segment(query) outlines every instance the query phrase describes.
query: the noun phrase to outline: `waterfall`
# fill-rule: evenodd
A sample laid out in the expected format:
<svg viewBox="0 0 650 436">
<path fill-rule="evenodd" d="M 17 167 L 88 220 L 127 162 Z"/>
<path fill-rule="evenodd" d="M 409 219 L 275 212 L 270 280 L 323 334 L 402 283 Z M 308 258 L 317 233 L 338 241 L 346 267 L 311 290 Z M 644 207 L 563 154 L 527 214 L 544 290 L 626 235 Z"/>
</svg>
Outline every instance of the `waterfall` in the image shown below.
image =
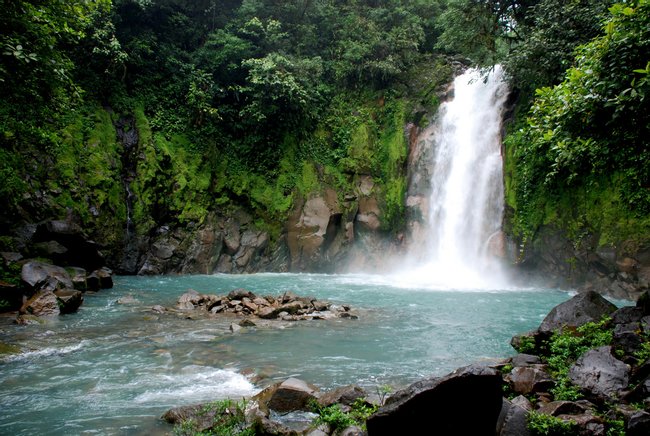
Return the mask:
<svg viewBox="0 0 650 436">
<path fill-rule="evenodd" d="M 408 276 L 407 280 L 454 288 L 462 287 L 481 288 L 496 286 L 501 282 L 500 262 L 495 257 L 495 251 L 503 251 L 503 235 L 501 231 L 504 202 L 501 144 L 501 125 L 503 108 L 508 94 L 506 85 L 503 81 L 501 68 L 497 66 L 485 79 L 477 70 L 469 70 L 455 79 L 453 99 L 441 105 L 434 125 L 428 131 L 423 142 L 432 160 L 428 165 L 430 197 L 420 202 L 425 205 L 421 211 L 425 218 L 424 229 L 420 232 L 419 267 L 401 276 Z"/>
</svg>

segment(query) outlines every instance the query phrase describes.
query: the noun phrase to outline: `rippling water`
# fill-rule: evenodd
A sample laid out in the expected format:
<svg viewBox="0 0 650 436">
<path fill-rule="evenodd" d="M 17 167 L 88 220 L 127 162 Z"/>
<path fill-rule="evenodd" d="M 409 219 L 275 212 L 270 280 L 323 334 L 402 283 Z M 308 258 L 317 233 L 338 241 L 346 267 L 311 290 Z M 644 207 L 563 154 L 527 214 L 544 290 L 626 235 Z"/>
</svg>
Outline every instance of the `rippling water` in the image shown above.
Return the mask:
<svg viewBox="0 0 650 436">
<path fill-rule="evenodd" d="M 263 384 L 290 376 L 302 378 L 326 389 L 351 383 L 359 384 L 372 391 L 383 385 L 402 386 L 426 375 L 442 375 L 457 367 L 482 359 L 505 357 L 514 353 L 508 344 L 512 335 L 536 328 L 551 308 L 570 297 L 567 292 L 548 289 L 464 290 L 409 287 L 390 277 L 359 275 L 259 274 L 242 276 L 118 277 L 113 289 L 87 295 L 79 312 L 41 326 L 17 327 L 6 317 L 0 320 L 0 342 L 21 346 L 20 354 L 0 356 L 0 434 L 148 434 L 170 430 L 157 419 L 169 407 L 228 397 L 238 398 L 256 393 Z M 343 319 L 289 323 L 248 329 L 233 335 L 227 328 L 234 318 L 188 319 L 174 315 L 156 315 L 148 309 L 155 304 L 171 306 L 189 287 L 203 293 L 223 294 L 241 286 L 261 295 L 277 295 L 287 291 L 351 305 L 360 315 L 358 320 Z M 117 299 L 130 294 L 137 302 L 117 305 Z M 251 373 L 264 379 L 256 385 L 243 375 Z"/>
</svg>

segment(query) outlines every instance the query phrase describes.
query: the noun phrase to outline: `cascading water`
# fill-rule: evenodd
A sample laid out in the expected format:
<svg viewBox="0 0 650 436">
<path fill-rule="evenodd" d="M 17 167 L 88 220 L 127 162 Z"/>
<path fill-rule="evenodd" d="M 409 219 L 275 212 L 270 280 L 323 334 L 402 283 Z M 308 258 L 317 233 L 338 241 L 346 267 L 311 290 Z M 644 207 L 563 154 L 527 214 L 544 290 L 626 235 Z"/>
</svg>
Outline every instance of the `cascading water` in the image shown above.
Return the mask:
<svg viewBox="0 0 650 436">
<path fill-rule="evenodd" d="M 436 123 L 425 140 L 425 146 L 432 147 L 433 163 L 429 170 L 431 195 L 428 200 L 427 229 L 423 232 L 424 246 L 421 266 L 405 275 L 408 282 L 429 283 L 435 286 L 482 288 L 504 285 L 498 263 L 491 252 L 503 246 L 501 230 L 503 214 L 503 178 L 500 134 L 503 108 L 508 94 L 506 85 L 503 80 L 501 67 L 496 66 L 484 80 L 478 70 L 469 70 L 455 79 L 453 99 L 441 105 Z"/>
</svg>

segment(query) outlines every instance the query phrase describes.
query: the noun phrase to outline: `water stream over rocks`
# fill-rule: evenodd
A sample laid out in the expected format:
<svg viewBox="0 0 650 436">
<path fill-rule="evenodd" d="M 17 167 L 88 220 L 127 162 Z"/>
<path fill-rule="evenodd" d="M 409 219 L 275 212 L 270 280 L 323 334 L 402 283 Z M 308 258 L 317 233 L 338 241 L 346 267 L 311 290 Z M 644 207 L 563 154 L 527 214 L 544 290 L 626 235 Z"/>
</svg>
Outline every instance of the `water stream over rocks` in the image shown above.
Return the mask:
<svg viewBox="0 0 650 436">
<path fill-rule="evenodd" d="M 354 382 L 373 392 L 381 385 L 403 386 L 424 376 L 445 374 L 458 366 L 513 354 L 508 342 L 513 335 L 536 327 L 552 307 L 568 298 L 567 292 L 546 289 L 438 290 L 424 287 L 396 286 L 394 280 L 381 276 L 353 275 L 259 274 L 235 276 L 117 277 L 113 289 L 87 295 L 78 313 L 63 316 L 42 325 L 19 328 L 11 324 L 12 318 L 0 318 L 0 343 L 20 346 L 20 353 L 0 355 L 0 434 L 148 434 L 170 430 L 158 418 L 169 407 L 218 399 L 247 397 L 272 382 L 295 375 L 326 390 Z M 360 318 L 286 322 L 271 326 L 246 328 L 234 334 L 228 329 L 235 316 L 191 319 L 184 315 L 161 315 L 150 311 L 155 304 L 171 307 L 189 287 L 203 293 L 225 294 L 240 286 L 260 295 L 277 295 L 289 290 L 301 296 L 312 296 L 339 304 L 350 304 Z"/>
</svg>

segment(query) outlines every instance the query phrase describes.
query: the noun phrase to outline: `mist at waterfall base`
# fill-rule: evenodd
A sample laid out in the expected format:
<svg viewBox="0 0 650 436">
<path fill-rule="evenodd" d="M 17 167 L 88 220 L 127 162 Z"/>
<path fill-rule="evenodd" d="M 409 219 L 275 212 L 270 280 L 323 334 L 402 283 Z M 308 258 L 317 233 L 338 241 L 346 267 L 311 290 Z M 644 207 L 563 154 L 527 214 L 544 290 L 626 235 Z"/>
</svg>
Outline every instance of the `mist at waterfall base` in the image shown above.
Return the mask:
<svg viewBox="0 0 650 436">
<path fill-rule="evenodd" d="M 0 355 L 0 434 L 149 434 L 171 430 L 158 417 L 170 407 L 252 395 L 267 384 L 293 375 L 327 390 L 346 384 L 359 384 L 371 393 L 384 384 L 399 388 L 428 375 L 443 375 L 460 366 L 479 361 L 513 355 L 509 342 L 512 335 L 536 328 L 552 307 L 568 298 L 567 292 L 546 289 L 495 291 L 437 291 L 426 288 L 396 286 L 389 280 L 367 275 L 257 274 L 239 275 L 144 277 L 116 277 L 115 288 L 87 295 L 78 313 L 62 316 L 46 324 L 17 328 L 9 317 L 0 317 L 0 343 L 21 345 L 21 354 Z M 236 318 L 217 316 L 201 319 L 188 319 L 188 314 L 153 314 L 151 306 L 158 304 L 173 308 L 180 295 L 190 288 L 203 293 L 223 294 L 240 286 L 261 295 L 278 295 L 288 291 L 350 305 L 360 318 L 280 323 L 273 327 L 252 327 L 233 335 L 228 327 Z M 135 302 L 118 305 L 117 300 L 130 294 Z M 243 376 L 250 372 L 264 379 L 260 381 Z"/>
<path fill-rule="evenodd" d="M 496 66 L 486 75 L 473 68 L 456 78 L 453 84 L 453 98 L 441 105 L 435 121 L 422 135 L 431 151 L 433 162 L 430 179 L 430 195 L 425 229 L 411 251 L 393 278 L 405 286 L 423 286 L 435 289 L 501 289 L 511 287 L 499 256 L 503 256 L 504 244 L 501 228 L 503 219 L 504 199 L 501 140 L 502 112 L 509 93 L 500 67 Z"/>
</svg>

